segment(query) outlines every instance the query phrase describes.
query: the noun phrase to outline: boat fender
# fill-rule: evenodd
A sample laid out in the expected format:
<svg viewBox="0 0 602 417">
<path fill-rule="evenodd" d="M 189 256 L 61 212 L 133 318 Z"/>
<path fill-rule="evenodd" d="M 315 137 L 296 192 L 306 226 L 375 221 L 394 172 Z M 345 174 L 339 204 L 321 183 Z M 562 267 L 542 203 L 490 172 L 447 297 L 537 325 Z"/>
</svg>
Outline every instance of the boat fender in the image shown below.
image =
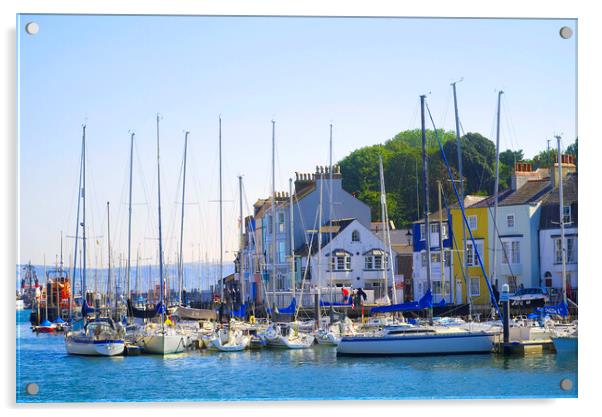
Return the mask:
<svg viewBox="0 0 602 417">
<path fill-rule="evenodd" d="M 249 318 L 249 323 L 251 324 L 255 324 L 256 322 L 255 316 L 253 315 L 252 314 Z"/>
</svg>

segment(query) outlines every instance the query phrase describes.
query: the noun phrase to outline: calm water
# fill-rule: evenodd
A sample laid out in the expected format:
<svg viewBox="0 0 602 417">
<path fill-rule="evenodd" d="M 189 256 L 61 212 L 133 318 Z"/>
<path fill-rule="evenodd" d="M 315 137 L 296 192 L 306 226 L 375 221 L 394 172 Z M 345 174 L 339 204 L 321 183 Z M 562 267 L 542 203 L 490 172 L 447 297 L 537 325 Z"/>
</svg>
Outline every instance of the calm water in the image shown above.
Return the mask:
<svg viewBox="0 0 602 417">
<path fill-rule="evenodd" d="M 317 347 L 305 350 L 271 350 L 224 353 L 198 351 L 165 357 L 146 355 L 133 357 L 91 358 L 70 356 L 66 354 L 62 335 L 35 335 L 29 330 L 28 311 L 17 312 L 17 402 L 147 401 L 189 401 L 365 399 L 456 398 L 521 397 L 577 397 L 577 353 L 575 348 L 559 345 L 559 353 L 518 358 L 483 355 L 405 358 L 337 358 L 334 348 Z M 36 382 L 41 387 L 36 397 L 25 393 L 25 384 Z M 559 382 L 562 378 L 570 378 L 574 384 L 572 391 L 561 391 Z"/>
</svg>

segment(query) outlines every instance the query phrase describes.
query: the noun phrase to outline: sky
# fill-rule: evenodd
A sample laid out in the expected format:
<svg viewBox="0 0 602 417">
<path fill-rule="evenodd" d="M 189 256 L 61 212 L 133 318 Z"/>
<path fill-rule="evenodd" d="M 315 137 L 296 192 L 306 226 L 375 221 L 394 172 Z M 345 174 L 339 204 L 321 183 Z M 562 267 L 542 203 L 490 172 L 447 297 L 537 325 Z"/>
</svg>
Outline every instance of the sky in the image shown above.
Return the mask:
<svg viewBox="0 0 602 417">
<path fill-rule="evenodd" d="M 567 40 L 559 37 L 559 27 L 568 26 L 577 32 L 575 20 L 347 18 L 52 15 L 21 15 L 18 19 L 18 121 L 19 263 L 53 263 L 60 251 L 60 236 L 63 231 L 65 263 L 73 256 L 82 125 L 87 124 L 87 187 L 88 263 L 100 267 L 107 261 L 107 200 L 110 204 L 110 231 L 114 262 L 127 251 L 127 210 L 130 130 L 135 132 L 132 239 L 132 255 L 141 257 L 141 264 L 157 263 L 156 113 L 160 113 L 162 221 L 166 261 L 175 263 L 178 250 L 184 130 L 189 131 L 184 252 L 185 262 L 219 259 L 218 187 L 218 116 L 222 116 L 224 204 L 224 261 L 231 262 L 238 243 L 238 174 L 244 177 L 244 215 L 251 214 L 253 201 L 269 196 L 271 185 L 271 119 L 276 120 L 276 190 L 288 191 L 288 180 L 297 172 L 313 172 L 316 165 L 328 165 L 329 123 L 333 123 L 333 161 L 338 161 L 357 148 L 383 142 L 402 130 L 419 128 L 419 95 L 425 94 L 438 127 L 454 130 L 451 82 L 463 79 L 458 85 L 459 112 L 463 130 L 494 138 L 497 91 L 503 90 L 500 149 L 522 149 L 528 158 L 545 148 L 555 134 L 562 134 L 565 147 L 576 138 L 576 35 Z M 32 37 L 23 30 L 30 20 L 39 24 L 39 32 Z"/>
</svg>

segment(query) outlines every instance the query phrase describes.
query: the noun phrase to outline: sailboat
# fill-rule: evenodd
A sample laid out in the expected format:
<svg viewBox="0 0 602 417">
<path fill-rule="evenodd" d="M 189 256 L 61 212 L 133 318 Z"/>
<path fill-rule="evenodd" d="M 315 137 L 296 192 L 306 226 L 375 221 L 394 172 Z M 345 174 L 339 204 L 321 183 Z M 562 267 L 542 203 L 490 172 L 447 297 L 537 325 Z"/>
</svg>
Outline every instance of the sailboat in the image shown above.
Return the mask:
<svg viewBox="0 0 602 417">
<path fill-rule="evenodd" d="M 82 227 L 82 286 L 81 290 L 82 294 L 82 314 L 84 325 L 80 331 L 70 331 L 65 334 L 65 345 L 68 354 L 92 356 L 113 356 L 122 354 L 125 347 L 123 329 L 118 327 L 110 318 L 100 318 L 98 317 L 88 320 L 87 315 L 95 311 L 87 305 L 86 278 L 86 223 L 85 210 L 86 206 L 85 201 L 86 174 L 85 161 L 86 157 L 85 153 L 86 143 L 86 127 L 84 124 L 82 136 L 82 148 L 80 168 L 80 186 L 78 199 L 81 199 L 82 205 L 82 222 L 77 224 L 77 228 Z M 78 202 L 78 222 L 79 220 L 79 200 Z"/>
<path fill-rule="evenodd" d="M 159 254 L 160 294 L 159 302 L 156 309 L 157 315 L 160 315 L 161 321 L 158 325 L 153 323 L 146 326 L 143 334 L 138 343 L 146 353 L 161 354 L 163 355 L 183 352 L 187 345 L 186 341 L 187 337 L 178 331 L 170 320 L 166 322 L 166 318 L 165 289 L 165 278 L 163 272 L 163 254 L 162 239 L 161 216 L 160 170 L 159 135 L 159 123 L 160 117 L 158 113 L 156 117 L 157 137 L 157 151 L 158 207 Z"/>
<path fill-rule="evenodd" d="M 431 355 L 473 353 L 488 353 L 492 351 L 494 334 L 483 330 L 472 330 L 464 326 L 441 326 L 433 325 L 432 310 L 432 300 L 427 297 L 428 318 L 429 324 L 424 326 L 404 323 L 388 326 L 377 332 L 343 337 L 337 347 L 337 355 Z M 425 104 L 426 97 L 421 95 L 421 109 L 423 180 L 425 202 L 424 204 L 426 239 L 427 271 L 427 296 L 431 294 L 430 242 L 429 213 L 428 172 L 426 149 Z M 468 225 L 462 202 L 458 199 L 465 224 Z M 477 256 L 485 277 L 485 273 L 480 256 L 477 250 Z M 396 305 L 387 307 L 390 311 L 396 311 Z M 474 240 L 469 226 L 470 238 Z M 448 166 L 448 173 L 452 176 Z M 402 303 L 399 308 L 404 308 Z M 447 161 L 443 155 L 446 165 Z"/>
<path fill-rule="evenodd" d="M 175 314 L 180 318 L 184 320 L 216 320 L 216 312 L 209 309 L 205 309 L 195 308 L 184 305 L 182 298 L 182 291 L 184 284 L 183 246 L 185 196 L 187 155 L 188 138 L 189 132 L 185 131 L 185 136 L 183 166 L 182 198 L 181 209 L 180 240 L 178 270 L 179 286 L 179 295 L 178 304 L 175 310 Z M 219 122 L 220 157 L 220 165 L 221 163 L 221 116 Z M 199 292 L 201 289 L 199 284 L 199 286 Z"/>
</svg>

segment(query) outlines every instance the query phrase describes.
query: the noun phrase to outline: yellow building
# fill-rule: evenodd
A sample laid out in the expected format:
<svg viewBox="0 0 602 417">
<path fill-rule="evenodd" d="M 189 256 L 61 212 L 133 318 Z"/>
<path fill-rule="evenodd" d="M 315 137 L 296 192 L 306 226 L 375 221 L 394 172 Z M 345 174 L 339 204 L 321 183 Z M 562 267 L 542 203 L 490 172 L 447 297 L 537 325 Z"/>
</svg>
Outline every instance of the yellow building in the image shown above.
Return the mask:
<svg viewBox="0 0 602 417">
<path fill-rule="evenodd" d="M 489 276 L 489 247 L 488 242 L 489 218 L 486 198 L 469 196 L 465 200 L 465 212 L 476 243 L 476 249 L 470 238 L 470 234 L 466 228 L 466 252 L 463 251 L 463 238 L 462 229 L 465 225 L 460 208 L 451 208 L 454 254 L 453 267 L 455 282 L 456 303 L 467 303 L 470 295 L 473 306 L 473 312 L 489 312 L 491 306 L 489 290 L 476 254 L 477 249 L 486 272 Z M 463 256 L 466 256 L 466 282 L 462 272 Z"/>
</svg>

